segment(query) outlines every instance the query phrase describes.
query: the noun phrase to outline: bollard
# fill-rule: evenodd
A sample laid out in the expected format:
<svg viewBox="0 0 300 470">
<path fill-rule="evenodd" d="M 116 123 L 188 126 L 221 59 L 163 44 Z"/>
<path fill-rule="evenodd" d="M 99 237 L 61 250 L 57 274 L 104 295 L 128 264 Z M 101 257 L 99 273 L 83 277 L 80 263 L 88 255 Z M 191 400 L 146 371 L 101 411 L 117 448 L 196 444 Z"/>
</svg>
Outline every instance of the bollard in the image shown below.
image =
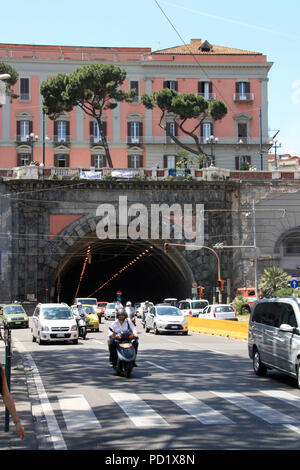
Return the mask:
<svg viewBox="0 0 300 470">
<path fill-rule="evenodd" d="M 10 389 L 11 367 L 11 331 L 10 329 L 6 327 L 4 331 L 5 351 L 5 372 L 9 391 Z M 9 412 L 6 406 L 5 408 L 5 425 L 4 429 L 6 433 L 7 432 L 9 431 Z"/>
</svg>

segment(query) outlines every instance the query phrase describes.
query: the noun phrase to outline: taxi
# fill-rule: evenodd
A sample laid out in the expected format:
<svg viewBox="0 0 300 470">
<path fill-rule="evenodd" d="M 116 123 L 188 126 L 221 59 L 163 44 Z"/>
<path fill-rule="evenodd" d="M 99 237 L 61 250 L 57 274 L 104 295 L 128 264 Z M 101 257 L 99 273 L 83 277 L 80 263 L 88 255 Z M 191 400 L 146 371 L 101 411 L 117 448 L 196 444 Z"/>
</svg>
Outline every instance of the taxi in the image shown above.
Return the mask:
<svg viewBox="0 0 300 470">
<path fill-rule="evenodd" d="M 85 305 L 83 304 L 82 306 L 89 318 L 89 321 L 87 325 L 87 330 L 96 331 L 100 332 L 99 331 L 99 320 L 98 316 L 95 312 L 94 307 L 91 305 Z M 71 310 L 74 316 L 77 314 L 77 305 L 71 305 Z"/>
</svg>

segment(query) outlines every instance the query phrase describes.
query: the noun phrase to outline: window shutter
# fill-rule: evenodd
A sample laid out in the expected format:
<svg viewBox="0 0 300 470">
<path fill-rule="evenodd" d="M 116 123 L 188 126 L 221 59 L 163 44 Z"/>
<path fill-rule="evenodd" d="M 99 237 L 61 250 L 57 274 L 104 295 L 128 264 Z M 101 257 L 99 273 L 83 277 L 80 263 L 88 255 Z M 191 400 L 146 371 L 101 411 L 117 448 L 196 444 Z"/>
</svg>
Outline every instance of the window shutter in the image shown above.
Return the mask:
<svg viewBox="0 0 300 470">
<path fill-rule="evenodd" d="M 175 91 L 178 91 L 178 83 L 179 82 L 175 81 Z"/>
<path fill-rule="evenodd" d="M 103 167 L 107 167 L 107 162 L 106 155 L 103 155 Z"/>
<path fill-rule="evenodd" d="M 127 135 L 128 143 L 132 142 L 131 141 L 131 122 L 128 122 L 127 125 Z"/>
<path fill-rule="evenodd" d="M 58 126 L 57 121 L 54 121 L 54 137 L 55 135 L 57 139 L 58 131 Z"/>
<path fill-rule="evenodd" d="M 66 123 L 66 136 L 70 136 L 70 123 L 68 120 Z"/>
<path fill-rule="evenodd" d="M 198 92 L 202 94 L 204 94 L 204 83 L 205 82 L 201 81 L 199 82 L 198 83 Z"/>
<path fill-rule="evenodd" d="M 16 124 L 16 132 L 17 136 L 20 136 L 21 133 L 20 128 L 20 121 L 17 121 Z"/>
<path fill-rule="evenodd" d="M 239 167 L 239 158 L 237 155 L 235 158 L 235 169 L 237 170 L 241 169 Z"/>
<path fill-rule="evenodd" d="M 27 78 L 21 78 L 20 81 L 20 93 L 23 94 L 29 94 L 29 79 Z"/>
<path fill-rule="evenodd" d="M 107 135 L 107 123 L 108 122 L 104 121 L 102 123 L 103 136 L 106 137 Z"/>
<path fill-rule="evenodd" d="M 65 154 L 66 165 L 65 163 L 66 167 L 68 167 L 70 166 L 70 157 L 68 153 L 66 156 Z"/>
<path fill-rule="evenodd" d="M 168 155 L 165 155 L 163 156 L 164 160 L 164 168 L 167 168 L 168 166 Z"/>
<path fill-rule="evenodd" d="M 33 122 L 31 121 L 29 121 L 29 134 L 33 132 Z"/>
<path fill-rule="evenodd" d="M 238 137 L 247 137 L 247 124 L 245 123 L 238 123 Z"/>
<path fill-rule="evenodd" d="M 247 82 L 246 85 L 246 93 L 250 93 L 250 82 Z"/>
<path fill-rule="evenodd" d="M 54 166 L 57 167 L 58 167 L 58 155 L 54 155 Z"/>
<path fill-rule="evenodd" d="M 210 80 L 209 85 L 209 93 L 212 93 L 212 83 Z"/>
<path fill-rule="evenodd" d="M 163 88 L 168 88 L 168 82 L 167 81 L 163 81 Z"/>
<path fill-rule="evenodd" d="M 92 154 L 91 157 L 91 167 L 95 167 L 95 155 Z"/>
<path fill-rule="evenodd" d="M 131 168 L 131 155 L 128 155 L 128 168 Z"/>
<path fill-rule="evenodd" d="M 236 93 L 239 93 L 239 82 L 236 82 Z"/>
<path fill-rule="evenodd" d="M 94 121 L 90 121 L 89 126 L 89 130 L 90 136 L 94 136 Z"/>
</svg>

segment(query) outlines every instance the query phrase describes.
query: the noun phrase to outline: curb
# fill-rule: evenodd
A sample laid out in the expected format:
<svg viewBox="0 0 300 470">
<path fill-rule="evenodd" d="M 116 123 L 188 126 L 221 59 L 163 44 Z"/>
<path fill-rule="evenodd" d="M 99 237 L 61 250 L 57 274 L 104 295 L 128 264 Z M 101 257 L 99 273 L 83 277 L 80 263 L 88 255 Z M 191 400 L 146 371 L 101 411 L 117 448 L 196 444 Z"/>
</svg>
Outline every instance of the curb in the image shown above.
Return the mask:
<svg viewBox="0 0 300 470">
<path fill-rule="evenodd" d="M 223 336 L 236 339 L 244 340 L 248 340 L 248 322 L 244 322 L 225 320 L 205 319 L 189 317 L 186 317 L 188 321 L 188 329 L 191 331 L 206 334 L 214 335 Z"/>
</svg>

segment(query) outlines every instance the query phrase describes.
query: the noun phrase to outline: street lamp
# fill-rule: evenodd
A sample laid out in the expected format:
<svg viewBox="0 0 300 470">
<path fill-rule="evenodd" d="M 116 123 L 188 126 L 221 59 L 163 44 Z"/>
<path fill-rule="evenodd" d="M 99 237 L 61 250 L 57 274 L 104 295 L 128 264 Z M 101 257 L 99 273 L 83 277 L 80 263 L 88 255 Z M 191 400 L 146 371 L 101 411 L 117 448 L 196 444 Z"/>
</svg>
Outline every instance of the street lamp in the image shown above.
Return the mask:
<svg viewBox="0 0 300 470">
<path fill-rule="evenodd" d="M 278 140 L 276 139 L 270 141 L 271 148 L 273 147 L 275 151 L 275 166 L 276 170 L 278 166 L 277 163 L 277 149 L 281 147 L 282 146 L 282 142 L 278 142 Z"/>
<path fill-rule="evenodd" d="M 28 134 L 30 135 L 26 135 L 27 142 L 30 144 L 31 148 L 31 163 L 33 163 L 33 153 L 34 143 L 38 141 L 38 135 L 36 135 L 33 133 Z"/>
<path fill-rule="evenodd" d="M 211 143 L 211 166 L 215 166 L 215 160 L 214 149 L 214 145 L 218 143 L 218 138 L 213 135 L 210 135 L 212 136 L 206 138 L 206 140 L 207 144 Z"/>
</svg>

